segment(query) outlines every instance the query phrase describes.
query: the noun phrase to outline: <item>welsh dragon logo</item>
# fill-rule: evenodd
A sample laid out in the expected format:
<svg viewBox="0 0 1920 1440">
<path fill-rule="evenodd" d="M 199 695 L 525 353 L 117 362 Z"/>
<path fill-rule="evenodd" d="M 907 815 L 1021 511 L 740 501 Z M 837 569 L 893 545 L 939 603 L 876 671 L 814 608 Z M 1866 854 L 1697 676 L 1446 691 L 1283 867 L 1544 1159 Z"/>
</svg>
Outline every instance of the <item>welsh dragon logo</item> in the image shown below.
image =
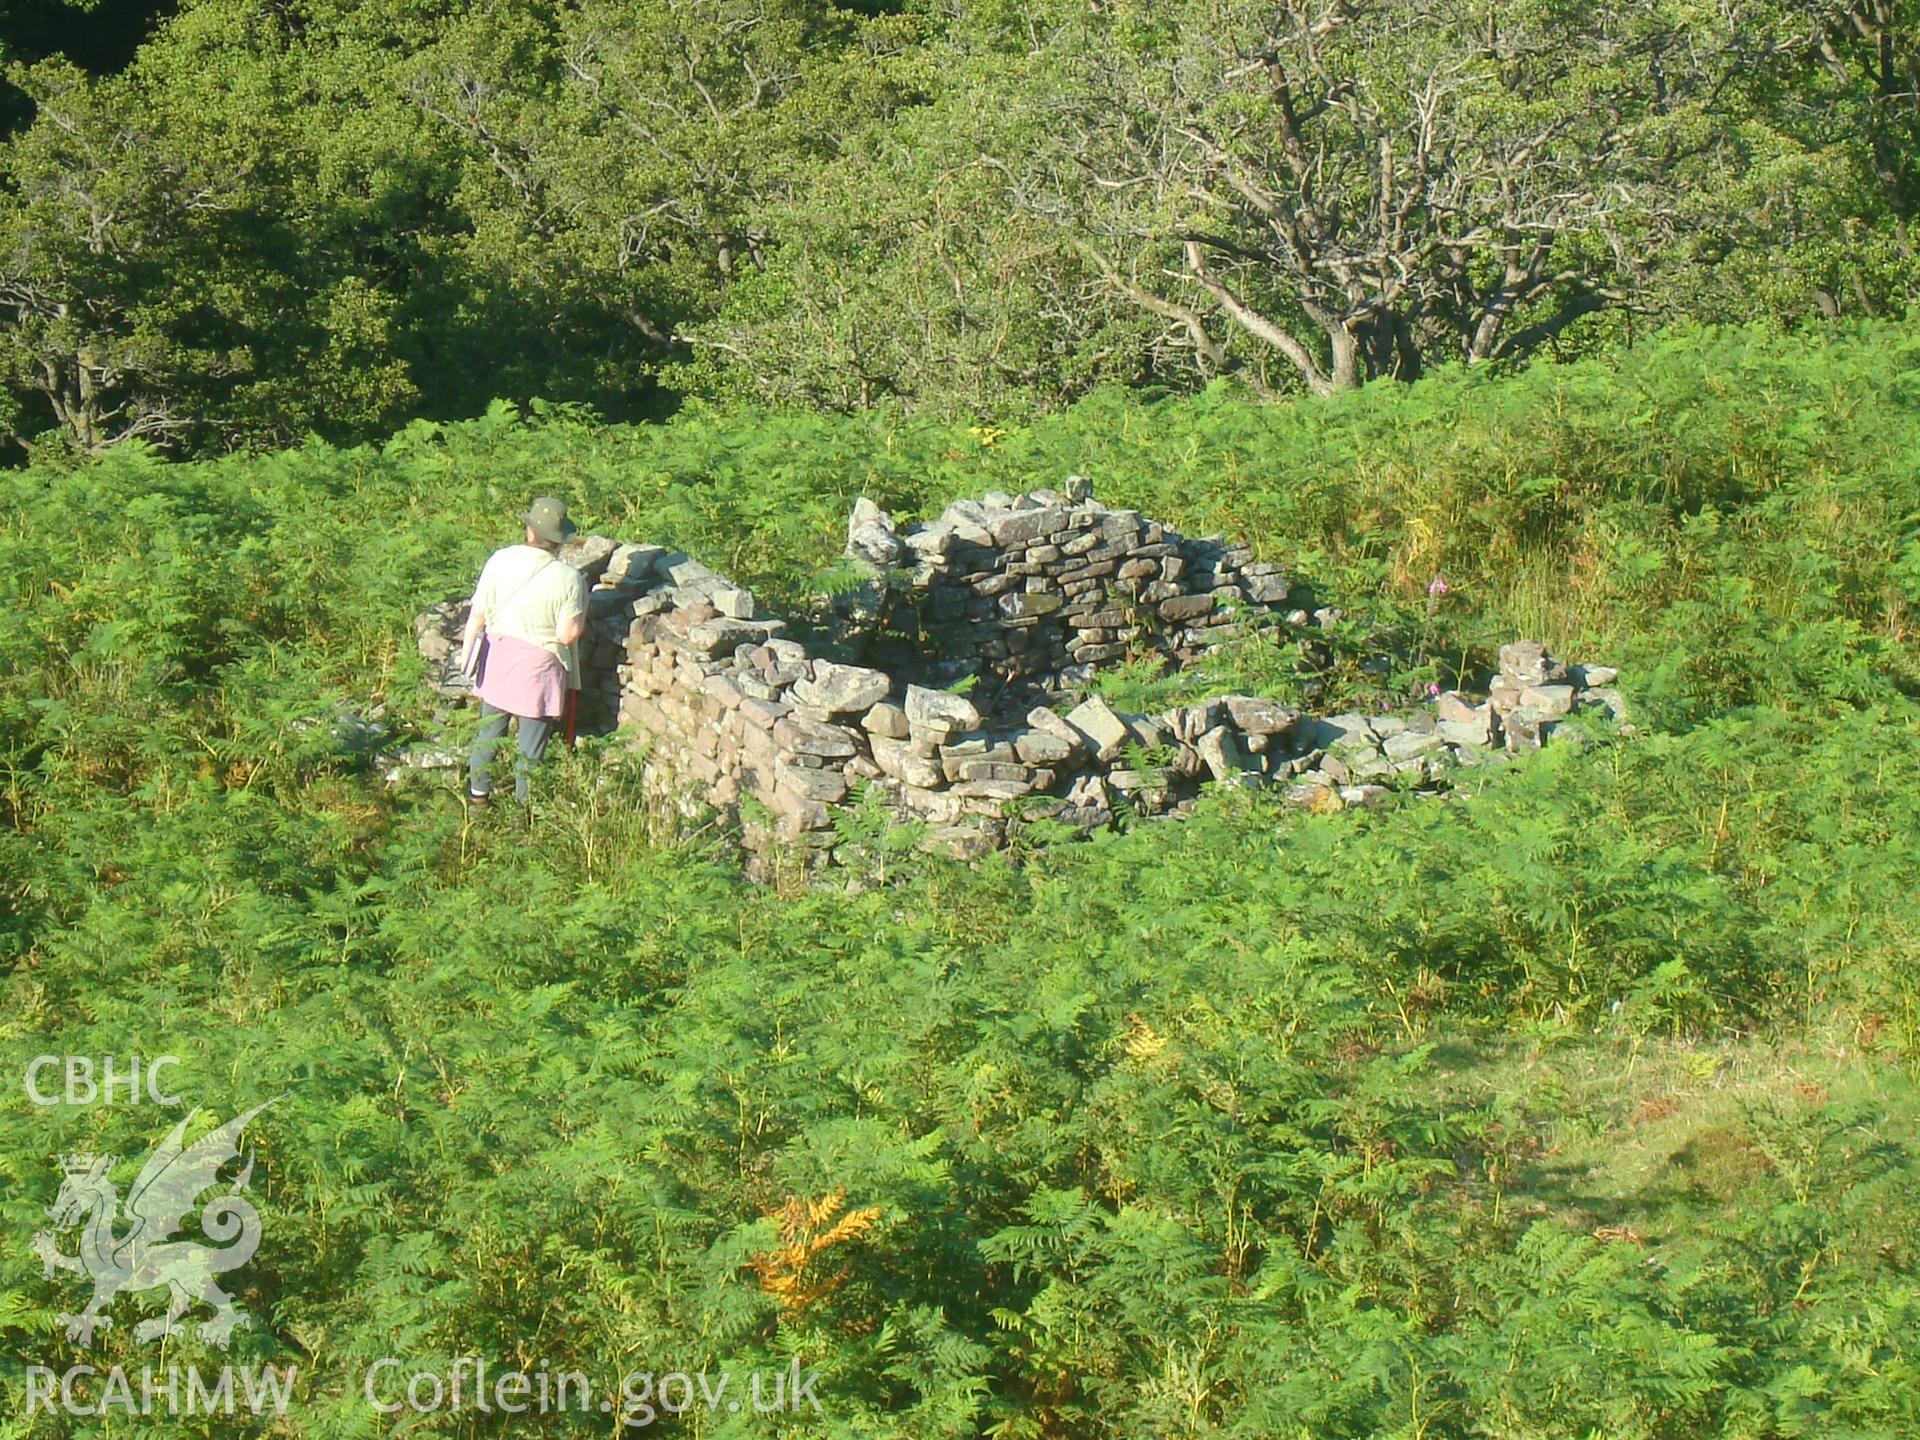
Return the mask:
<svg viewBox="0 0 1920 1440">
<path fill-rule="evenodd" d="M 62 1270 L 86 1273 L 95 1287 L 89 1304 L 78 1314 L 61 1316 L 68 1339 L 89 1346 L 95 1330 L 113 1325 L 104 1312 L 119 1292 L 169 1288 L 168 1312 L 139 1322 L 133 1337 L 144 1342 L 181 1333 L 182 1319 L 197 1302 L 212 1306 L 214 1314 L 195 1328 L 200 1338 L 225 1349 L 235 1328 L 253 1323 L 215 1278 L 244 1264 L 256 1251 L 260 1234 L 259 1214 L 243 1195 L 252 1174 L 251 1156 L 225 1191 L 209 1200 L 200 1212 L 200 1230 L 224 1249 L 173 1238 L 200 1194 L 218 1184 L 220 1167 L 239 1156 L 238 1140 L 248 1122 L 274 1102 L 269 1100 L 187 1145 L 184 1136 L 198 1109 L 180 1121 L 146 1161 L 126 1198 L 123 1216 L 118 1189 L 108 1177 L 117 1157 L 78 1154 L 61 1157 L 65 1178 L 49 1214 L 55 1227 L 35 1234 L 31 1243 L 49 1279 Z M 77 1254 L 61 1254 L 56 1245 L 56 1230 L 82 1224 Z M 123 1235 L 115 1232 L 122 1222 L 131 1224 Z"/>
</svg>

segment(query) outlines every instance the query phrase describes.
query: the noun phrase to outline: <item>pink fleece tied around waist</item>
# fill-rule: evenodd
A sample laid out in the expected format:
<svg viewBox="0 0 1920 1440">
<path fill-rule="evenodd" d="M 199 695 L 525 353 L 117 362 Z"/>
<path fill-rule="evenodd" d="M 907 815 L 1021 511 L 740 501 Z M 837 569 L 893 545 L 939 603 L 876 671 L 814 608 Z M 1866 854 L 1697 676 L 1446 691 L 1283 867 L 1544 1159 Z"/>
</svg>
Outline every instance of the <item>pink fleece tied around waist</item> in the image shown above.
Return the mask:
<svg viewBox="0 0 1920 1440">
<path fill-rule="evenodd" d="M 564 664 L 550 652 L 523 641 L 490 633 L 475 693 L 485 702 L 506 713 L 525 718 L 558 718 L 564 714 L 567 689 L 567 673 Z"/>
</svg>

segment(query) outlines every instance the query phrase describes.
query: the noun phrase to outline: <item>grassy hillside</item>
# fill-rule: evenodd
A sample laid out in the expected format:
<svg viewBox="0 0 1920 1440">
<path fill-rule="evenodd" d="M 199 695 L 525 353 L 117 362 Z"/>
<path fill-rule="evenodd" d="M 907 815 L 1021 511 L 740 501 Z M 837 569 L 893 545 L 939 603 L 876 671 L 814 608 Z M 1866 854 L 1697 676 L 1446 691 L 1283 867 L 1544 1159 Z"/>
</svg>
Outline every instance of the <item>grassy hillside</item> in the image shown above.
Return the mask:
<svg viewBox="0 0 1920 1440">
<path fill-rule="evenodd" d="M 255 1322 L 227 1355 L 176 1340 L 174 1362 L 297 1364 L 296 1400 L 272 1434 L 387 1435 L 361 1388 L 373 1360 L 624 1373 L 818 1368 L 819 1414 L 687 1413 L 656 1428 L 698 1436 L 1818 1436 L 1920 1434 L 1920 628 L 1920 342 L 1889 326 L 1823 349 L 1751 332 L 1671 334 L 1614 362 L 1436 379 L 1273 411 L 1214 396 L 1153 406 L 1101 396 L 1023 432 L 694 410 L 656 429 L 603 428 L 565 411 L 411 428 L 384 446 L 171 466 L 123 451 L 85 469 L 0 476 L 1 1074 L 40 1054 L 180 1056 L 168 1088 L 222 1119 L 286 1091 L 254 1126 L 262 1249 L 235 1279 Z M 1641 735 L 1486 775 L 1464 801 L 1307 817 L 1247 793 L 1210 797 L 1195 818 L 1000 856 L 972 870 L 870 834 L 865 888 L 780 892 L 745 885 L 724 834 L 647 802 L 619 746 L 595 742 L 553 764 L 531 837 L 430 783 L 387 788 L 328 729 L 341 704 L 435 736 L 405 623 L 416 608 L 463 589 L 531 491 L 564 493 L 590 527 L 682 544 L 795 609 L 820 585 L 854 494 L 907 513 L 1072 472 L 1188 530 L 1233 529 L 1309 576 L 1320 594 L 1467 670 L 1516 633 L 1621 669 Z M 21 1367 L 158 1363 L 131 1335 L 133 1300 L 92 1352 L 66 1342 L 57 1321 L 85 1292 L 28 1253 L 69 1150 L 114 1151 L 128 1179 L 176 1116 L 151 1106 L 37 1107 L 11 1082 L 0 1101 L 0 1384 L 18 1401 Z M 240 1433 L 239 1420 L 32 1417 L 5 1405 L 0 1435 Z M 413 1434 L 519 1433 L 511 1415 L 437 1414 Z M 599 1413 L 546 1417 L 551 1433 L 609 1433 Z"/>
</svg>

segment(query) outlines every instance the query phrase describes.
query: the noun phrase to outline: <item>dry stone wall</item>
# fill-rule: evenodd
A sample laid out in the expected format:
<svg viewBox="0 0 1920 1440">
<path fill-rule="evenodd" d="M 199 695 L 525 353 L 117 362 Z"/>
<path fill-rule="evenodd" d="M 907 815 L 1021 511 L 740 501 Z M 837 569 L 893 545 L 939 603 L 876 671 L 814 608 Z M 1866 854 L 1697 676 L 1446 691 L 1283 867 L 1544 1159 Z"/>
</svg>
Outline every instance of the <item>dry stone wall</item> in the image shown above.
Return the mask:
<svg viewBox="0 0 1920 1440">
<path fill-rule="evenodd" d="M 871 653 L 877 667 L 936 688 L 970 674 L 981 679 L 976 694 L 996 717 L 1009 720 L 1090 682 L 1096 666 L 1150 650 L 1182 664 L 1264 611 L 1284 606 L 1292 583 L 1281 565 L 1255 562 L 1252 550 L 1216 536 L 1191 539 L 1130 509 L 1111 509 L 1092 498 L 1087 480 L 1075 475 L 1061 488 L 954 502 L 934 521 L 897 531 L 890 517 L 869 502 L 858 501 L 849 528 L 847 556 L 874 572 L 874 580 L 846 606 L 854 623 L 881 604 L 883 571 L 902 573 L 911 584 L 909 603 L 891 608 L 887 631 L 876 638 Z"/>
<path fill-rule="evenodd" d="M 1298 628 L 1334 618 L 1289 607 L 1291 583 L 1283 569 L 1217 537 L 1190 539 L 1133 511 L 1104 507 L 1077 477 L 1060 489 L 955 502 L 935 521 L 899 530 L 885 513 L 862 501 L 851 519 L 846 552 L 871 579 L 840 606 L 841 640 L 864 639 L 866 664 L 833 661 L 788 635 L 785 621 L 763 613 L 751 593 L 692 557 L 664 547 L 587 535 L 561 552 L 592 581 L 579 726 L 589 734 L 620 728 L 646 749 L 650 774 L 686 796 L 737 814 L 757 855 L 780 849 L 825 863 L 839 840 L 834 815 L 860 788 L 895 818 L 928 823 L 931 844 L 974 855 L 1001 843 L 1013 816 L 1048 817 L 1085 829 L 1110 822 L 1119 810 L 1152 815 L 1184 809 L 1203 783 L 1282 788 L 1292 801 L 1318 809 L 1373 802 L 1394 785 L 1436 786 L 1456 767 L 1485 764 L 1546 742 L 1583 708 L 1624 714 L 1612 669 L 1564 665 L 1534 641 L 1507 645 L 1487 697 L 1447 692 L 1410 714 L 1313 716 L 1269 698 L 1234 694 L 1148 714 L 1122 713 L 1083 690 L 1101 664 L 1155 650 L 1178 665 L 1267 612 Z M 466 607 L 448 603 L 418 617 L 415 629 L 441 689 L 459 693 L 452 651 Z"/>
</svg>

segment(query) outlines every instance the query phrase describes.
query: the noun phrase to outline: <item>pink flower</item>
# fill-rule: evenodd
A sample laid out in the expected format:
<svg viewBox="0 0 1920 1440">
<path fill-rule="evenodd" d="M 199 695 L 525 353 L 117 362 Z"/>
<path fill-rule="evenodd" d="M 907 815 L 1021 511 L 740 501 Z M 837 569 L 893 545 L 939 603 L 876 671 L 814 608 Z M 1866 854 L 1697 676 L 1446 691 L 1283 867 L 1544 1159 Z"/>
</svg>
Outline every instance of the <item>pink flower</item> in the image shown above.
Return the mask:
<svg viewBox="0 0 1920 1440">
<path fill-rule="evenodd" d="M 1428 687 L 1428 692 L 1431 697 L 1437 697 L 1441 692 L 1441 686 L 1437 683 L 1430 683 Z"/>
<path fill-rule="evenodd" d="M 1447 595 L 1450 589 L 1448 583 L 1442 575 L 1436 573 L 1427 588 L 1427 592 L 1431 597 L 1438 598 Z"/>
</svg>

